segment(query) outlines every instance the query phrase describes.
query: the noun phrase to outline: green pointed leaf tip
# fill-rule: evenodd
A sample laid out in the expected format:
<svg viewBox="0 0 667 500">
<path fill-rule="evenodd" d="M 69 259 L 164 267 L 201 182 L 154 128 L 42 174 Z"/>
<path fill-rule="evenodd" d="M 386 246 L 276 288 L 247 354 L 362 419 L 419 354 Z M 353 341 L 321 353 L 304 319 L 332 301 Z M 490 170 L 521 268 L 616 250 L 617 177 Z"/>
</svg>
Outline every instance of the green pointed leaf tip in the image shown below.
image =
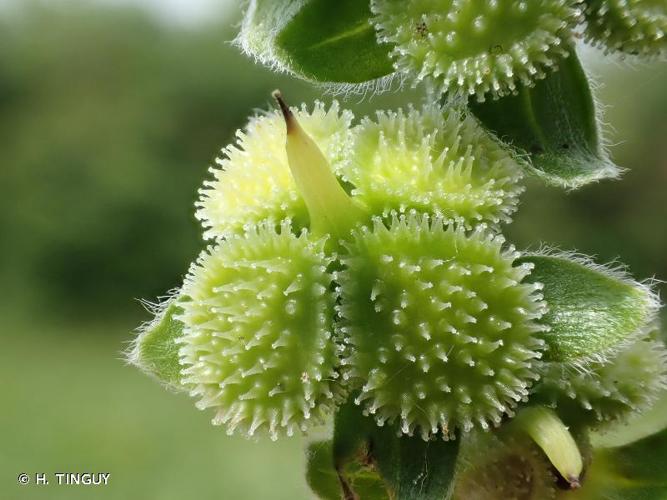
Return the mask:
<svg viewBox="0 0 667 500">
<path fill-rule="evenodd" d="M 371 81 L 393 73 L 393 69 L 389 55 L 392 46 L 377 43 L 373 25 L 369 21 L 371 15 L 368 1 L 342 0 L 334 2 L 327 0 L 253 0 L 247 10 L 238 41 L 245 52 L 276 69 L 286 71 L 309 80 L 326 83 L 347 83 L 356 84 Z"/>
<path fill-rule="evenodd" d="M 333 449 L 335 462 L 339 468 L 350 461 L 358 461 L 360 457 L 364 462 L 369 463 L 378 471 L 390 493 L 389 498 L 396 500 L 441 500 L 447 497 L 452 487 L 459 449 L 460 440 L 446 441 L 440 438 L 425 441 L 418 436 L 404 436 L 397 425 L 391 424 L 378 427 L 373 419 L 362 414 L 362 409 L 354 404 L 354 395 L 345 404 L 340 407 L 335 420 Z"/>
<path fill-rule="evenodd" d="M 337 472 L 333 462 L 333 454 L 331 441 L 317 441 L 309 444 L 307 448 L 306 457 L 307 464 L 306 475 L 307 482 L 312 491 L 322 500 L 340 500 L 341 496 L 341 490 Z"/>
<path fill-rule="evenodd" d="M 379 431 L 371 440 L 372 453 L 380 473 L 394 493 L 394 499 L 399 500 L 441 500 L 447 497 L 452 487 L 460 442 L 459 440 L 445 441 L 438 439 L 423 441 L 420 437 L 404 436 L 397 437 L 397 430 L 393 425 L 382 428 L 378 427 Z"/>
<path fill-rule="evenodd" d="M 334 424 L 333 449 L 335 465 L 338 467 L 358 456 L 360 452 L 367 454 L 370 437 L 374 432 L 378 432 L 376 422 L 368 416 L 364 415 L 362 411 L 354 402 L 354 398 L 358 393 L 354 392 L 345 403 L 340 406 L 336 412 Z"/>
<path fill-rule="evenodd" d="M 517 260 L 522 263 L 532 263 L 535 267 L 527 278 L 528 282 L 541 283 L 548 311 L 541 320 L 550 330 L 541 334 L 549 346 L 544 355 L 544 360 L 577 363 L 598 359 L 604 359 L 647 332 L 656 316 L 660 301 L 648 285 L 633 281 L 620 271 L 595 264 L 588 259 L 570 254 L 545 253 L 528 255 Z"/>
<path fill-rule="evenodd" d="M 563 492 L 558 496 L 558 500 L 662 500 L 667 499 L 667 477 L 665 476 L 664 465 L 667 461 L 667 430 L 663 430 L 653 435 L 621 447 L 597 449 L 594 454 L 591 467 L 587 472 L 585 480 L 581 489 L 569 492 Z"/>
<path fill-rule="evenodd" d="M 531 171 L 550 184 L 572 189 L 607 178 L 617 178 L 622 171 L 611 162 L 604 148 L 598 121 L 598 113 L 588 79 L 574 50 L 570 49 L 568 57 L 560 62 L 558 69 L 543 80 L 530 87 L 522 86 L 516 95 L 508 96 L 498 100 L 481 103 L 470 102 L 472 112 L 492 131 L 501 139 L 525 153 L 530 161 Z"/>
<path fill-rule="evenodd" d="M 173 388 L 179 388 L 181 379 L 178 351 L 179 347 L 176 341 L 182 335 L 184 324 L 176 317 L 183 312 L 177 298 L 172 298 L 163 304 L 155 308 L 155 316 L 154 320 L 141 326 L 127 357 L 128 361 L 150 375 Z"/>
</svg>

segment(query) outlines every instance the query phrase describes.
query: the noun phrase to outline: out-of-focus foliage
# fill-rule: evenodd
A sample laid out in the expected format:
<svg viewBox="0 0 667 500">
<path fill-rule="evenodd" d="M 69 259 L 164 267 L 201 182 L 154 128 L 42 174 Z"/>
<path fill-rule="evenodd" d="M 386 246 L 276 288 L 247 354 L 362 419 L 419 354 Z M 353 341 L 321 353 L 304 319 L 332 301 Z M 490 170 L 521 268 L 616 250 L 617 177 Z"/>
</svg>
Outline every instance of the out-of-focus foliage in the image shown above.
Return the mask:
<svg viewBox="0 0 667 500">
<path fill-rule="evenodd" d="M 211 156 L 257 101 L 261 85 L 249 71 L 233 71 L 242 59 L 223 43 L 231 34 L 204 32 L 174 32 L 157 25 L 141 13 L 129 10 L 96 9 L 83 5 L 46 9 L 29 1 L 16 15 L 0 21 L 0 186 L 0 222 L 3 258 L 0 262 L 3 284 L 19 295 L 15 299 L 30 299 L 36 308 L 51 306 L 64 314 L 113 314 L 130 297 L 152 297 L 167 287 L 176 285 L 189 257 L 196 255 L 199 244 L 191 206 Z"/>
</svg>

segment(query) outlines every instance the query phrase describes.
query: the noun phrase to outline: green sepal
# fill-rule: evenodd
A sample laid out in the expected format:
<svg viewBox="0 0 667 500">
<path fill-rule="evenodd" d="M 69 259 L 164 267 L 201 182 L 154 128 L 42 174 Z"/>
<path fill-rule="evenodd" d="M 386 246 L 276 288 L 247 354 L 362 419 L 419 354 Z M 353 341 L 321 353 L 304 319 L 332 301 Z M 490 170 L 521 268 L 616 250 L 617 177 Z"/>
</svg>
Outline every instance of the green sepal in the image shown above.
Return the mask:
<svg viewBox="0 0 667 500">
<path fill-rule="evenodd" d="M 541 334 L 548 346 L 543 359 L 550 362 L 581 362 L 591 359 L 602 359 L 627 344 L 649 328 L 656 315 L 659 303 L 658 299 L 648 286 L 632 280 L 619 271 L 597 265 L 584 258 L 569 255 L 547 254 L 530 254 L 517 261 L 533 263 L 535 267 L 526 280 L 530 282 L 542 283 L 544 298 L 548 306 L 548 312 L 539 320 L 548 326 L 550 330 Z"/>
<path fill-rule="evenodd" d="M 179 346 L 175 340 L 182 335 L 184 324 L 176 317 L 183 312 L 178 302 L 183 298 L 173 297 L 166 302 L 156 308 L 154 319 L 141 327 L 127 355 L 128 361 L 150 375 L 174 389 L 181 389 L 181 367 L 178 354 Z"/>
<path fill-rule="evenodd" d="M 591 465 L 584 479 L 582 489 L 562 493 L 558 496 L 558 500 L 660 500 L 667 499 L 667 477 L 664 472 L 664 465 L 667 461 L 667 428 L 653 435 L 621 447 L 611 448 L 599 448 L 594 454 Z"/>
<path fill-rule="evenodd" d="M 521 87 L 516 95 L 508 96 L 497 100 L 478 103 L 472 98 L 469 104 L 474 115 L 502 140 L 512 145 L 528 158 L 529 170 L 549 184 L 573 190 L 591 182 L 618 177 L 621 171 L 608 157 L 601 141 L 598 114 L 588 78 L 583 69 L 574 49 L 570 49 L 570 55 L 559 63 L 559 68 L 531 87 Z"/>
<path fill-rule="evenodd" d="M 388 495 L 384 484 L 378 474 L 370 467 L 355 461 L 347 461 L 340 473 L 334 465 L 333 454 L 333 445 L 332 441 L 317 441 L 309 444 L 307 450 L 307 466 L 306 479 L 312 491 L 322 500 L 341 500 L 341 474 L 359 499 L 368 500 L 385 500 Z"/>
<path fill-rule="evenodd" d="M 377 426 L 372 418 L 362 415 L 360 408 L 353 403 L 354 395 L 339 410 L 335 420 L 333 451 L 334 451 L 334 462 L 339 471 L 349 460 L 360 460 L 371 465 L 378 471 L 390 493 L 390 498 L 397 500 L 441 500 L 447 496 L 452 488 L 459 449 L 459 440 L 445 441 L 439 438 L 427 441 L 418 436 L 400 436 L 397 428 L 393 425 Z"/>
<path fill-rule="evenodd" d="M 248 8 L 238 40 L 244 51 L 275 69 L 286 71 L 311 81 L 327 83 L 349 83 L 356 84 L 378 79 L 394 72 L 390 56 L 391 46 L 378 43 L 373 26 L 370 21 L 371 13 L 368 1 L 344 0 L 333 2 L 326 0 L 307 0 L 303 1 L 285 0 L 252 0 Z"/>
</svg>

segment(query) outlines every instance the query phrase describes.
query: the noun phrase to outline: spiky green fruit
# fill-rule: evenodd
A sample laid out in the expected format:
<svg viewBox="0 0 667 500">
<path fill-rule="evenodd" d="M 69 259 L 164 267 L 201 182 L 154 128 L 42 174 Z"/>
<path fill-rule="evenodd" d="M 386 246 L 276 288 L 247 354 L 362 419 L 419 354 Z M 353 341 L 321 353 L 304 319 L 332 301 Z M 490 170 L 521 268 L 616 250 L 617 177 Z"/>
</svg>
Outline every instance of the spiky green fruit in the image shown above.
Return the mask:
<svg viewBox="0 0 667 500">
<path fill-rule="evenodd" d="M 663 0 L 586 0 L 587 39 L 594 42 L 602 47 L 607 51 L 618 51 L 629 54 L 649 56 L 664 54 L 667 49 L 667 3 Z"/>
<path fill-rule="evenodd" d="M 512 265 L 519 254 L 513 248 L 503 249 L 504 239 L 479 226 L 469 235 L 460 227 L 444 226 L 441 219 L 410 215 L 393 218 L 389 228 L 377 217 L 372 228 L 355 231 L 348 245 L 348 254 L 341 259 L 345 269 L 338 274 L 341 299 L 339 313 L 342 319 L 340 330 L 350 348 L 343 361 L 345 379 L 361 391 L 356 401 L 382 425 L 386 421 L 399 421 L 401 432 L 411 435 L 416 429 L 425 439 L 440 431 L 448 438 L 458 428 L 468 431 L 477 425 L 486 428 L 496 423 L 528 394 L 528 387 L 537 376 L 534 364 L 544 344 L 535 335 L 544 328 L 536 322 L 546 310 L 537 284 L 521 284 L 533 265 Z"/>
<path fill-rule="evenodd" d="M 285 124 L 282 114 L 277 110 L 253 117 L 244 131 L 237 131 L 237 143 L 223 148 L 223 157 L 216 160 L 218 166 L 209 169 L 215 179 L 206 181 L 200 191 L 200 198 L 196 203 L 196 216 L 205 227 L 204 238 L 211 239 L 241 233 L 243 229 L 267 220 L 277 224 L 286 217 L 292 219 L 295 231 L 307 226 L 309 219 L 305 204 L 290 172 L 285 146 L 286 138 Z M 351 137 L 349 129 L 352 118 L 352 112 L 340 110 L 335 101 L 328 110 L 318 101 L 311 112 L 304 106 L 292 110 L 305 130 L 315 141 L 334 172 L 349 153 Z"/>
<path fill-rule="evenodd" d="M 268 224 L 250 230 L 242 236 L 233 236 L 218 245 L 203 252 L 190 269 L 182 290 L 191 300 L 181 304 L 183 312 L 180 318 L 185 325 L 185 333 L 179 340 L 183 383 L 198 400 L 199 409 L 212 408 L 216 411 L 214 424 L 226 424 L 230 434 L 237 430 L 248 435 L 264 429 L 274 439 L 281 433 L 292 434 L 307 427 L 332 408 L 335 396 L 339 347 L 332 335 L 334 297 L 330 290 L 331 276 L 326 270 L 332 259 L 323 253 L 323 240 L 312 240 L 305 232 L 296 237 L 287 223 L 283 223 L 279 232 Z"/>
<path fill-rule="evenodd" d="M 353 194 L 370 208 L 373 213 L 387 215 L 393 211 L 402 212 L 413 210 L 437 215 L 448 221 L 471 226 L 483 221 L 491 223 L 510 222 L 523 189 L 519 182 L 522 178 L 522 168 L 499 142 L 487 133 L 472 116 L 465 116 L 461 110 L 453 107 L 444 109 L 436 105 L 428 105 L 418 110 L 411 107 L 405 112 L 379 111 L 375 120 L 366 117 L 354 130 L 354 142 L 352 160 L 344 164 L 342 171 L 344 178 L 354 185 Z"/>
<path fill-rule="evenodd" d="M 564 363 L 545 363 L 541 370 L 542 374 L 540 382 L 534 387 L 531 402 L 543 402 L 557 409 L 560 414 L 576 422 L 600 423 L 623 418 L 634 412 L 640 412 L 650 407 L 660 393 L 667 388 L 667 352 L 663 342 L 652 335 L 648 335 L 641 338 L 616 354 L 613 359 L 602 358 L 582 365 L 575 365 Z"/>
<path fill-rule="evenodd" d="M 560 59 L 568 56 L 565 47 L 571 39 L 571 30 L 580 17 L 579 0 L 487 0 L 482 1 L 458 0 L 372 0 L 371 4 L 381 41 L 395 44 L 394 54 L 396 70 L 420 80 L 430 81 L 442 92 L 459 90 L 483 100 L 485 93 L 497 97 L 514 91 L 518 84 L 530 85 L 555 67 Z"/>
</svg>

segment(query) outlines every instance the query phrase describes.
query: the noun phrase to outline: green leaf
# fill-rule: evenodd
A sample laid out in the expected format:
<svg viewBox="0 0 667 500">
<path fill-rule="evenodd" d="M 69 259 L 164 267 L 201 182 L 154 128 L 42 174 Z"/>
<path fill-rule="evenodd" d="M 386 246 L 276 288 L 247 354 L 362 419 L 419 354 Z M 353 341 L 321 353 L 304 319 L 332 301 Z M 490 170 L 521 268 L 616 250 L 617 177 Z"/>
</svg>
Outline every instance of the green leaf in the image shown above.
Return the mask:
<svg viewBox="0 0 667 500">
<path fill-rule="evenodd" d="M 359 83 L 374 80 L 394 72 L 389 54 L 392 46 L 377 43 L 375 31 L 370 21 L 371 14 L 369 2 L 357 0 L 307 0 L 303 1 L 287 0 L 253 0 L 249 5 L 238 40 L 243 50 L 270 66 L 316 82 Z"/>
<path fill-rule="evenodd" d="M 307 468 L 306 479 L 311 489 L 323 500 L 340 500 L 343 494 L 339 473 L 334 466 L 333 457 L 333 446 L 332 441 L 318 441 L 309 444 L 307 451 Z M 380 476 L 369 466 L 352 461 L 346 463 L 341 472 L 350 488 L 361 500 L 386 500 L 387 492 Z"/>
<path fill-rule="evenodd" d="M 339 466 L 346 462 L 356 458 L 360 452 L 367 454 L 371 436 L 379 429 L 373 419 L 365 416 L 361 413 L 361 408 L 353 403 L 356 394 L 352 394 L 348 399 L 346 403 L 339 407 L 335 417 L 334 426 L 333 449 L 335 464 Z"/>
<path fill-rule="evenodd" d="M 531 262 L 536 266 L 526 280 L 530 282 L 538 282 L 544 285 L 543 293 L 549 310 L 542 320 L 551 330 L 542 334 L 549 346 L 544 358 L 547 361 L 572 362 L 603 356 L 628 342 L 646 329 L 656 316 L 659 303 L 657 298 L 648 286 L 632 280 L 619 271 L 596 265 L 584 258 L 558 255 L 539 254 L 522 257 L 518 262 Z"/>
<path fill-rule="evenodd" d="M 471 110 L 482 122 L 502 140 L 517 148 L 530 159 L 530 170 L 550 184 L 573 189 L 594 181 L 618 177 L 621 171 L 608 157 L 601 143 L 597 112 L 589 81 L 574 50 L 571 48 L 569 57 L 561 61 L 558 70 L 550 73 L 545 79 L 539 81 L 532 87 L 521 87 L 517 94 L 494 101 L 478 103 L 473 99 L 470 103 Z"/>
<path fill-rule="evenodd" d="M 338 474 L 333 463 L 332 441 L 318 441 L 309 444 L 307 450 L 307 463 L 306 480 L 312 491 L 322 500 L 340 500 L 341 496 L 341 489 Z"/>
<path fill-rule="evenodd" d="M 562 493 L 558 498 L 562 500 L 658 500 L 667 499 L 667 475 L 664 467 L 667 462 L 667 428 L 658 433 L 622 447 L 601 449 L 597 450 L 594 455 L 591 466 L 586 475 L 581 489 Z"/>
<path fill-rule="evenodd" d="M 172 298 L 157 310 L 155 319 L 141 328 L 128 355 L 128 361 L 150 375 L 173 388 L 180 388 L 180 373 L 181 367 L 179 363 L 178 346 L 176 339 L 182 335 L 183 325 L 175 316 L 181 313 L 182 309 L 178 305 L 176 298 Z"/>
<path fill-rule="evenodd" d="M 419 436 L 412 437 L 406 436 L 396 437 L 396 429 L 389 426 L 375 433 L 371 440 L 371 449 L 380 473 L 394 492 L 396 500 L 442 500 L 446 498 L 453 484 L 454 475 L 460 440 L 450 441 L 437 440 L 423 441 Z"/>
<path fill-rule="evenodd" d="M 398 436 L 398 428 L 394 425 L 377 426 L 372 418 L 363 416 L 360 408 L 353 404 L 353 397 L 341 407 L 336 417 L 334 433 L 334 461 L 340 469 L 341 465 L 359 458 L 364 462 L 373 464 L 392 493 L 391 498 L 397 500 L 442 500 L 447 497 L 452 486 L 459 447 L 459 440 L 453 441 L 434 440 L 425 441 L 418 436 Z"/>
</svg>

